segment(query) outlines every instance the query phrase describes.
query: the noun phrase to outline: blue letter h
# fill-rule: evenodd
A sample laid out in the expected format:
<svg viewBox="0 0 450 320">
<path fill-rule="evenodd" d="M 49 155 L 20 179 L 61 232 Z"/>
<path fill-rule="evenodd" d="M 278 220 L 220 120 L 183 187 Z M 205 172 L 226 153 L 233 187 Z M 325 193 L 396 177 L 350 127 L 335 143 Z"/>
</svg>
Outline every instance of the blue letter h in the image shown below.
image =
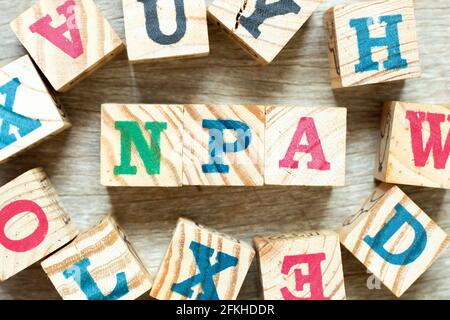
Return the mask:
<svg viewBox="0 0 450 320">
<path fill-rule="evenodd" d="M 350 19 L 350 26 L 356 30 L 358 42 L 359 56 L 359 64 L 355 65 L 355 71 L 358 73 L 369 71 L 375 71 L 379 70 L 379 63 L 372 60 L 372 48 L 377 47 L 387 47 L 388 53 L 388 60 L 384 61 L 384 68 L 387 70 L 407 68 L 409 62 L 401 57 L 400 44 L 398 29 L 398 24 L 403 21 L 402 15 L 380 16 L 380 23 L 386 23 L 386 37 L 372 38 L 371 39 L 369 27 L 374 24 L 373 18 L 366 18 Z"/>
<path fill-rule="evenodd" d="M 194 241 L 192 241 L 190 245 L 190 249 L 194 255 L 197 266 L 199 270 L 199 273 L 186 280 L 172 286 L 172 291 L 189 298 L 192 298 L 193 292 L 192 287 L 201 284 L 202 288 L 202 293 L 198 293 L 197 300 L 219 300 L 219 298 L 213 278 L 216 274 L 221 272 L 228 268 L 236 266 L 238 262 L 237 258 L 222 252 L 217 252 L 217 262 L 211 266 L 210 259 L 214 253 L 214 249 L 203 245 Z"/>
</svg>

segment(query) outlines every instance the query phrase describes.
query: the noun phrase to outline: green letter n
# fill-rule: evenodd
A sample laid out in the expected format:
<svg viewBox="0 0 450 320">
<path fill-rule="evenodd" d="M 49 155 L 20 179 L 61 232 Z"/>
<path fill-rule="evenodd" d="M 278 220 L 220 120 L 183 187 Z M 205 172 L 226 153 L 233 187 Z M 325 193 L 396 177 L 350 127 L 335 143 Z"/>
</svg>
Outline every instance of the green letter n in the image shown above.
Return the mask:
<svg viewBox="0 0 450 320">
<path fill-rule="evenodd" d="M 160 173 L 160 167 L 161 153 L 160 142 L 161 132 L 167 129 L 167 122 L 145 122 L 145 128 L 150 131 L 151 137 L 151 143 L 149 144 L 146 139 L 137 122 L 133 121 L 117 121 L 115 124 L 115 128 L 120 131 L 121 137 L 121 153 L 120 151 L 121 162 L 120 166 L 115 166 L 114 171 L 114 175 L 135 175 L 138 167 L 131 165 L 131 156 L 132 142 L 134 145 L 139 155 L 142 160 L 148 174 L 152 175 Z"/>
</svg>

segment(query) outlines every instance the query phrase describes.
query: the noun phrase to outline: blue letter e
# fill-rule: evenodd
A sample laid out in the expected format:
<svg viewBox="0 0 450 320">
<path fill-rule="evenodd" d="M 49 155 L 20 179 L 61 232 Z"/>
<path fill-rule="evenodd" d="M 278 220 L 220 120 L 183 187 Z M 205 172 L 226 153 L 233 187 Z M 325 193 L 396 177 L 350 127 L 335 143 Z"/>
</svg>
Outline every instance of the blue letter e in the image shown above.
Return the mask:
<svg viewBox="0 0 450 320">
<path fill-rule="evenodd" d="M 369 245 L 374 251 L 389 263 L 395 265 L 406 265 L 415 261 L 425 249 L 427 242 L 427 235 L 425 229 L 417 219 L 413 216 L 401 205 L 397 204 L 395 208 L 396 213 L 383 227 L 374 237 L 366 235 L 363 241 Z M 384 247 L 389 241 L 400 229 L 405 223 L 412 227 L 415 234 L 414 239 L 410 246 L 404 252 L 395 254 L 387 251 Z"/>
</svg>

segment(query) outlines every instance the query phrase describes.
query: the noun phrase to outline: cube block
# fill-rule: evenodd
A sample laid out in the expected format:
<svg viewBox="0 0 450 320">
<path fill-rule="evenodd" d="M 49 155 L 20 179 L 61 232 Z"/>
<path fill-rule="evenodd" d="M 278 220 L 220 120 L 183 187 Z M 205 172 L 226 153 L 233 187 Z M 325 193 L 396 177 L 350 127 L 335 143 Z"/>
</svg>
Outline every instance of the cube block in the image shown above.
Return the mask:
<svg viewBox="0 0 450 320">
<path fill-rule="evenodd" d="M 55 251 L 73 239 L 79 233 L 64 209 L 55 190 L 47 176 L 40 167 L 29 171 L 21 175 L 0 188 L 0 260 L 2 261 L 0 269 L 0 281 L 4 281 Z"/>
<path fill-rule="evenodd" d="M 124 21 L 129 61 L 133 63 L 162 60 L 205 56 L 209 54 L 209 46 L 205 0 L 173 1 L 139 0 L 123 0 Z"/>
<path fill-rule="evenodd" d="M 263 64 L 268 64 L 274 59 L 288 42 L 301 27 L 323 1 L 324 0 L 288 0 L 276 1 L 254 0 L 214 0 L 212 4 L 208 7 L 208 16 L 214 21 L 235 40 L 252 56 L 259 62 Z"/>
<path fill-rule="evenodd" d="M 413 0 L 383 0 L 358 2 L 353 4 L 336 6 L 328 10 L 325 15 L 325 22 L 328 32 L 328 38 L 330 69 L 331 79 L 333 88 L 357 86 L 420 77 L 421 73 Z"/>
<path fill-rule="evenodd" d="M 184 109 L 183 168 L 183 185 L 218 185 L 251 186 L 263 185 L 264 157 L 264 135 L 265 107 L 254 105 L 247 106 L 231 105 L 185 105 Z"/>
<path fill-rule="evenodd" d="M 450 189 L 450 106 L 444 106 L 398 102 L 388 102 L 384 105 L 382 118 L 378 151 L 376 160 L 375 177 L 379 180 L 390 183 Z"/>
<path fill-rule="evenodd" d="M 123 43 L 100 12 L 93 0 L 39 0 L 35 5 L 24 12 L 10 23 L 11 28 L 55 90 L 62 92 L 68 91 L 74 85 L 83 79 L 118 53 L 124 48 Z"/>
<path fill-rule="evenodd" d="M 54 96 L 52 91 L 48 89 L 40 77 L 31 60 L 28 56 L 23 56 L 0 69 L 0 95 L 4 95 L 4 102 L 0 102 L 0 123 L 2 123 L 2 128 L 0 131 L 0 163 L 7 161 L 12 157 L 49 138 L 63 131 L 71 126 L 69 121 L 62 107 L 59 102 Z"/>
<path fill-rule="evenodd" d="M 105 186 L 181 186 L 182 182 L 183 117 L 183 105 L 154 105 L 106 104 L 101 107 L 101 183 Z"/>
<path fill-rule="evenodd" d="M 336 232 L 328 230 L 313 231 L 275 236 L 260 236 L 253 238 L 259 260 L 259 267 L 265 300 L 342 300 L 346 298 L 339 237 Z"/>
<path fill-rule="evenodd" d="M 160 300 L 232 300 L 236 299 L 254 256 L 254 251 L 251 246 L 185 219 L 179 219 L 175 232 L 157 275 L 150 296 Z"/>
<path fill-rule="evenodd" d="M 310 108 L 288 107 L 266 107 L 265 157 L 265 184 L 276 185 L 341 186 L 345 184 L 346 136 L 346 122 L 347 110 L 343 108 Z"/>
<path fill-rule="evenodd" d="M 399 297 L 427 270 L 450 243 L 450 237 L 433 221 L 405 194 L 396 186 L 381 184 L 376 188 L 357 213 L 345 221 L 340 231 L 340 242 L 398 297 Z"/>
<path fill-rule="evenodd" d="M 146 269 L 122 231 L 110 215 L 93 228 L 77 237 L 72 243 L 42 262 L 42 267 L 61 296 L 65 300 L 129 300 L 136 299 L 151 288 L 152 277 Z"/>
</svg>

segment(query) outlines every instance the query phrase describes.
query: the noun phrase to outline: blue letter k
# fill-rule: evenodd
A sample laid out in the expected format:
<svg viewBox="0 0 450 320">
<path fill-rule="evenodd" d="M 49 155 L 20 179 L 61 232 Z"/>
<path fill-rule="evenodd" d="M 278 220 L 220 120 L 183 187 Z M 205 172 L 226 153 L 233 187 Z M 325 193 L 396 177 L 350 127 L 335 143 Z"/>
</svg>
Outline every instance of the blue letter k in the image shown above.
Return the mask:
<svg viewBox="0 0 450 320">
<path fill-rule="evenodd" d="M 223 271 L 228 268 L 236 266 L 238 262 L 237 258 L 222 252 L 217 252 L 217 262 L 211 266 L 210 259 L 214 253 L 214 249 L 203 245 L 194 241 L 191 241 L 190 248 L 195 258 L 199 273 L 186 280 L 172 286 L 172 291 L 192 299 L 193 293 L 192 287 L 199 285 L 202 285 L 202 293 L 198 293 L 197 300 L 220 300 L 216 288 L 213 277 L 214 275 Z"/>
</svg>

